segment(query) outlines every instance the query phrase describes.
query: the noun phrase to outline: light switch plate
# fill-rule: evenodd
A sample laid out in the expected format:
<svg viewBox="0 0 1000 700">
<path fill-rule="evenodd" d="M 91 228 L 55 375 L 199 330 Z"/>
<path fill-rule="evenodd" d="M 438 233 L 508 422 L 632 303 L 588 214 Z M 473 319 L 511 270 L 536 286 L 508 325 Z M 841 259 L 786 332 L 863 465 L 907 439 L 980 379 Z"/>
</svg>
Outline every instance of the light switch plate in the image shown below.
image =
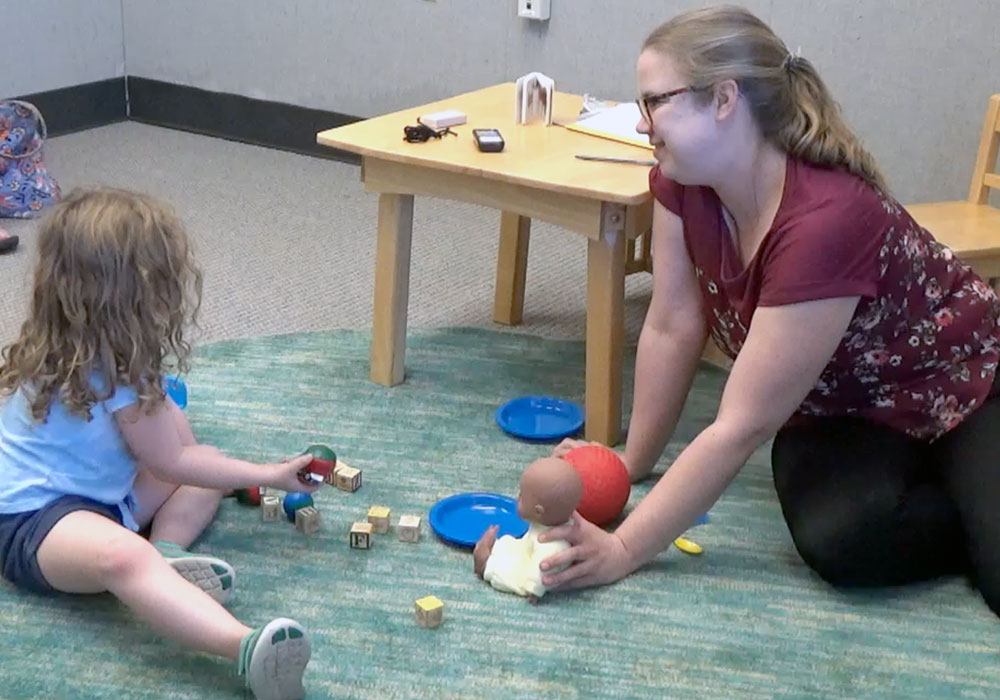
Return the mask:
<svg viewBox="0 0 1000 700">
<path fill-rule="evenodd" d="M 521 17 L 536 20 L 547 20 L 550 18 L 551 6 L 551 0 L 518 0 L 518 16 Z"/>
</svg>

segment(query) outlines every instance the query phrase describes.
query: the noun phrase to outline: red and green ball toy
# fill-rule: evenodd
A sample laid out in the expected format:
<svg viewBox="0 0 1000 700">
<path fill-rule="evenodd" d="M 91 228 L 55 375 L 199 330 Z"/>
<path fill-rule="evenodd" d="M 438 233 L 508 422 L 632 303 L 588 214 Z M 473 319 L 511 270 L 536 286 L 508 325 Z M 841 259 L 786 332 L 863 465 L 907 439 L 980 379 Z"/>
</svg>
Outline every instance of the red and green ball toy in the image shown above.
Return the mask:
<svg viewBox="0 0 1000 700">
<path fill-rule="evenodd" d="M 307 481 L 309 472 L 325 479 L 328 475 L 332 474 L 336 466 L 337 459 L 335 454 L 332 449 L 325 445 L 319 444 L 309 445 L 303 452 L 302 455 L 308 454 L 313 456 L 313 460 L 310 463 L 304 470 L 300 471 L 300 478 Z"/>
<path fill-rule="evenodd" d="M 300 471 L 300 479 L 309 483 L 308 473 L 312 473 L 324 478 L 333 472 L 336 466 L 336 456 L 332 449 L 325 445 L 316 444 L 308 446 L 302 454 L 311 454 L 313 459 L 306 468 Z M 240 503 L 245 505 L 260 506 L 261 500 L 260 487 L 252 487 L 235 491 L 235 496 Z"/>
<path fill-rule="evenodd" d="M 237 489 L 234 493 L 239 503 L 246 505 L 259 506 L 261 501 L 260 487 L 249 487 L 251 488 Z"/>
</svg>

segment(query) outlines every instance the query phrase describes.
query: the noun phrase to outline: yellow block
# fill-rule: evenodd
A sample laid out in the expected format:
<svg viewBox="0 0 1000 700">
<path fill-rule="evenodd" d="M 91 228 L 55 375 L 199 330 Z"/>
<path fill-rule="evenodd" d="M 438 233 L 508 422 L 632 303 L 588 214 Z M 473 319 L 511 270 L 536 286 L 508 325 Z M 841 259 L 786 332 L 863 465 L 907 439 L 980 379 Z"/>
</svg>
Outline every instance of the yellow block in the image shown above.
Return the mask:
<svg viewBox="0 0 1000 700">
<path fill-rule="evenodd" d="M 416 600 L 416 605 L 426 612 L 429 612 L 439 608 L 443 607 L 443 603 L 440 599 L 433 595 L 430 595 L 423 598 Z"/>
</svg>

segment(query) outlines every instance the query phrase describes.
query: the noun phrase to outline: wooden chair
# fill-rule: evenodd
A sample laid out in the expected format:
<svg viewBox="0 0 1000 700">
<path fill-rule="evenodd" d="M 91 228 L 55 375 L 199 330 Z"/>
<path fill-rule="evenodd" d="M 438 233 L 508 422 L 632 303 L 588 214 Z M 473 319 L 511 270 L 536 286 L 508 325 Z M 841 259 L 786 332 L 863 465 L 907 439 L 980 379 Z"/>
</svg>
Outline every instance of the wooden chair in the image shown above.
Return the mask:
<svg viewBox="0 0 1000 700">
<path fill-rule="evenodd" d="M 1000 142 L 1000 94 L 994 94 L 989 101 L 967 201 L 956 201 L 909 205 L 905 207 L 919 224 L 931 232 L 935 238 L 952 249 L 957 256 L 967 263 L 982 277 L 991 281 L 1000 278 L 1000 209 L 989 204 L 990 189 L 1000 190 L 1000 176 L 997 172 L 997 159 Z"/>
</svg>

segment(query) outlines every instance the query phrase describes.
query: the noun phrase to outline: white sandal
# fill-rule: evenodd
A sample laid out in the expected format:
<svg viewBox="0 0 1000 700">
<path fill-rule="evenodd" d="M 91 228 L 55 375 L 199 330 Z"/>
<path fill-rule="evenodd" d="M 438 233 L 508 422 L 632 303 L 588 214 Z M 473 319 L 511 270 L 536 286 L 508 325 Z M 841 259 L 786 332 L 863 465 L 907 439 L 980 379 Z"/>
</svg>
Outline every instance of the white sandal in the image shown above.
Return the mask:
<svg viewBox="0 0 1000 700">
<path fill-rule="evenodd" d="M 304 628 L 296 621 L 286 618 L 278 618 L 247 634 L 241 642 L 238 660 L 237 674 L 245 677 L 246 683 L 258 700 L 299 700 L 306 695 L 302 678 L 311 654 L 311 641 Z"/>
<path fill-rule="evenodd" d="M 216 557 L 189 552 L 173 543 L 160 541 L 153 544 L 167 562 L 173 568 L 186 580 L 201 588 L 220 604 L 225 604 L 231 596 L 236 580 L 235 572 L 229 563 Z"/>
</svg>

